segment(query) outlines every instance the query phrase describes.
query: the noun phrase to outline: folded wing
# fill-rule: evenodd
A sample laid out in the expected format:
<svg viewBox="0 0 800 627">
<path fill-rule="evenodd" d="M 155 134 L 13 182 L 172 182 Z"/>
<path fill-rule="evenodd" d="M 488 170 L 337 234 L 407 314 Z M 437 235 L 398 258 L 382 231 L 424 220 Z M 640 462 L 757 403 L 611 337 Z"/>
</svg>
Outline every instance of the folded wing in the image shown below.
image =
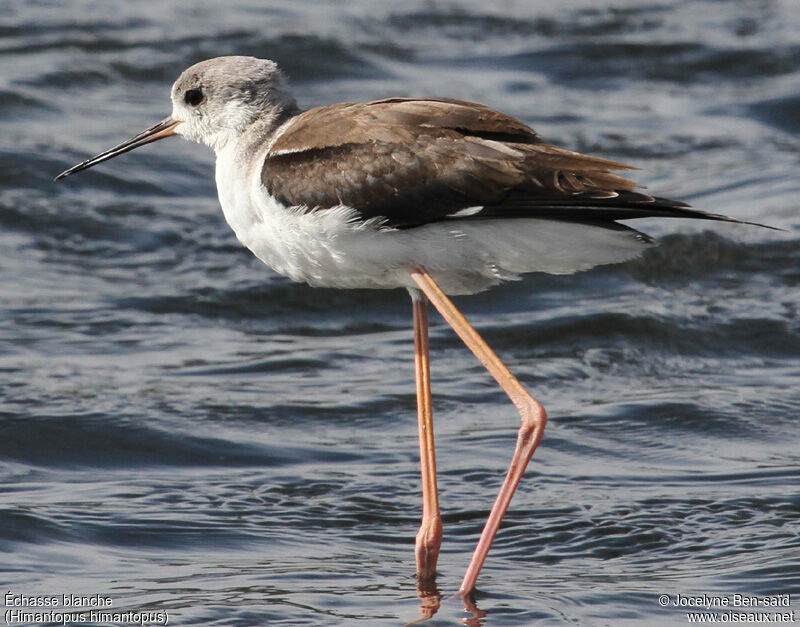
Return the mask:
<svg viewBox="0 0 800 627">
<path fill-rule="evenodd" d="M 444 99 L 396 99 L 353 104 L 346 103 L 311 109 L 291 119 L 276 134 L 263 165 L 262 180 L 269 193 L 285 205 L 302 207 L 310 211 L 322 211 L 338 206 L 352 207 L 360 220 L 378 219 L 385 228 L 410 228 L 439 221 L 505 218 L 543 218 L 603 224 L 619 229 L 614 220 L 658 216 L 737 221 L 724 216 L 692 210 L 685 203 L 654 197 L 633 190 L 639 186 L 613 171 L 633 169 L 627 165 L 566 150 L 543 142 L 532 128 L 511 117 L 475 103 Z"/>
</svg>

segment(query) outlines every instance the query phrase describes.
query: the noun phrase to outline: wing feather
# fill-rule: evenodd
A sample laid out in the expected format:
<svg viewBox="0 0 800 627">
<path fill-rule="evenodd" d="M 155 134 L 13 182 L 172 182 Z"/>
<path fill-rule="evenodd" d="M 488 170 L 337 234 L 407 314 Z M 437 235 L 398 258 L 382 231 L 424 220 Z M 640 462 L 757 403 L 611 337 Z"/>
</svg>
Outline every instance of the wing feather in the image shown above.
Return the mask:
<svg viewBox="0 0 800 627">
<path fill-rule="evenodd" d="M 619 162 L 577 153 L 545 143 L 523 122 L 479 104 L 449 99 L 409 99 L 395 98 L 364 103 L 345 103 L 311 109 L 291 119 L 277 132 L 262 167 L 262 181 L 269 193 L 285 205 L 320 211 L 343 205 L 353 208 L 362 221 L 377 219 L 385 228 L 409 228 L 443 220 L 531 217 L 603 223 L 613 228 L 613 220 L 655 216 L 737 221 L 728 217 L 692 210 L 685 204 L 633 191 L 639 186 L 614 171 L 636 169 Z"/>
</svg>

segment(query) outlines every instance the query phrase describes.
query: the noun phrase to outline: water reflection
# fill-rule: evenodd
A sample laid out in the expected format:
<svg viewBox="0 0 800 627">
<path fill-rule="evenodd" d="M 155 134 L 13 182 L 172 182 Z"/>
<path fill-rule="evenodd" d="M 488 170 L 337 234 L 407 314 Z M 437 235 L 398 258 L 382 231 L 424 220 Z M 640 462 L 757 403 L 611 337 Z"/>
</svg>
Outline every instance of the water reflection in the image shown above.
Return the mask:
<svg viewBox="0 0 800 627">
<path fill-rule="evenodd" d="M 406 626 L 419 624 L 431 618 L 439 611 L 441 604 L 442 594 L 435 583 L 435 579 L 418 579 L 417 584 L 417 594 L 420 601 L 419 612 L 420 616 L 417 620 L 407 623 Z"/>
<path fill-rule="evenodd" d="M 441 608 L 443 595 L 434 580 L 423 581 L 418 579 L 417 584 L 417 595 L 420 600 L 419 611 L 419 618 L 404 625 L 406 627 L 423 623 L 437 614 Z M 483 618 L 487 616 L 487 612 L 479 608 L 474 598 L 474 593 L 467 594 L 457 594 L 447 599 L 453 603 L 460 603 L 470 616 L 458 618 L 459 622 L 470 627 L 481 627 L 484 623 Z"/>
<path fill-rule="evenodd" d="M 482 619 L 487 615 L 486 611 L 479 609 L 474 599 L 473 593 L 467 593 L 459 596 L 464 605 L 465 610 L 471 613 L 471 616 L 460 619 L 460 622 L 469 627 L 481 627 L 483 623 Z"/>
</svg>

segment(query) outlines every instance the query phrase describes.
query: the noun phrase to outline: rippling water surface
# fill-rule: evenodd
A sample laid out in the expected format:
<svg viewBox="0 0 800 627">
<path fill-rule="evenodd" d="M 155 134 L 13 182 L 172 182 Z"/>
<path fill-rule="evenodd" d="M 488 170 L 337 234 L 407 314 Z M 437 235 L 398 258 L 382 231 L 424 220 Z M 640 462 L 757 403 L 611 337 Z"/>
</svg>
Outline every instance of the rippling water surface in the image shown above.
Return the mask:
<svg viewBox="0 0 800 627">
<path fill-rule="evenodd" d="M 238 245 L 217 208 L 210 151 L 181 141 L 162 142 L 55 185 L 53 175 L 167 115 L 169 86 L 182 69 L 203 58 L 234 53 L 274 58 L 287 70 L 302 106 L 397 95 L 445 95 L 484 102 L 520 117 L 557 144 L 639 164 L 638 179 L 659 194 L 688 200 L 698 207 L 776 226 L 786 230 L 660 220 L 636 223 L 663 242 L 637 261 L 566 277 L 537 276 L 458 302 L 490 343 L 549 408 L 551 422 L 482 573 L 472 613 L 452 599 L 512 451 L 517 418 L 507 400 L 439 318 L 432 317 L 433 383 L 445 538 L 438 582 L 444 601 L 430 625 L 685 624 L 681 610 L 659 607 L 658 595 L 788 594 L 800 618 L 800 319 L 800 180 L 800 3 L 775 1 L 445 2 L 118 2 L 7 0 L 0 7 L 0 534 L 2 587 L 16 594 L 104 594 L 120 609 L 167 611 L 174 625 L 400 625 L 420 616 L 412 554 L 420 507 L 409 300 L 405 293 L 313 289 L 278 278 Z"/>
</svg>

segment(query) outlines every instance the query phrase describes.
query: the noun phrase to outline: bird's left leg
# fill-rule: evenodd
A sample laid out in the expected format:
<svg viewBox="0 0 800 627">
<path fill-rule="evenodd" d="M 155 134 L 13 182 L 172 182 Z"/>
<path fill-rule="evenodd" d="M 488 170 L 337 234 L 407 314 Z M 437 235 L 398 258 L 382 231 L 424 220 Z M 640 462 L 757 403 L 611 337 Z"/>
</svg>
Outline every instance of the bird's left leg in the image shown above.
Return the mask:
<svg viewBox="0 0 800 627">
<path fill-rule="evenodd" d="M 423 500 L 422 524 L 416 537 L 415 552 L 418 578 L 420 582 L 432 582 L 434 578 L 442 539 L 442 524 L 439 508 L 436 471 L 429 362 L 427 299 L 423 293 L 415 289 L 411 289 L 413 312 L 415 351 L 415 373 L 418 413 L 418 421 Z"/>
</svg>

